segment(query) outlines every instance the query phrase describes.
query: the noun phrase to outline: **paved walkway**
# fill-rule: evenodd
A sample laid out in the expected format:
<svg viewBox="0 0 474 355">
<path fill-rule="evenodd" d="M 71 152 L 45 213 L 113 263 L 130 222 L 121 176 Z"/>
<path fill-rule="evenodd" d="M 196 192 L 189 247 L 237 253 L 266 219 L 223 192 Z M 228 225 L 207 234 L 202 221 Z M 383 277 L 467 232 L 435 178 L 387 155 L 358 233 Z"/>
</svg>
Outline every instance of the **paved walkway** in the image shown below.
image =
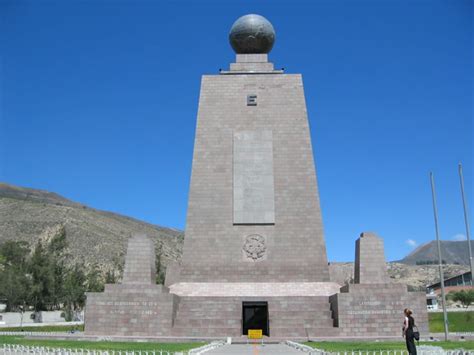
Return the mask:
<svg viewBox="0 0 474 355">
<path fill-rule="evenodd" d="M 241 355 L 258 355 L 281 354 L 289 355 L 294 354 L 298 354 L 302 355 L 303 353 L 284 344 L 269 344 L 265 345 L 249 344 L 231 344 L 219 348 L 205 353 L 206 355 L 210 354 L 215 355 L 226 355 L 230 354 Z"/>
</svg>

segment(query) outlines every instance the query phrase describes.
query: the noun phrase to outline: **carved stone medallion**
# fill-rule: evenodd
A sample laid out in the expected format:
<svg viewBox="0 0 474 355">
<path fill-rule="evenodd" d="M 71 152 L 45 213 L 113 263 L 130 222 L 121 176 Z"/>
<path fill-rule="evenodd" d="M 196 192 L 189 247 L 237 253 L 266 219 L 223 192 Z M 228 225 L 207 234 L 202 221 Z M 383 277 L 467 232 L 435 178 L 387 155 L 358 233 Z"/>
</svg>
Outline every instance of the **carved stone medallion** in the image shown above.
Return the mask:
<svg viewBox="0 0 474 355">
<path fill-rule="evenodd" d="M 247 260 L 254 261 L 259 261 L 264 259 L 266 253 L 266 249 L 265 238 L 262 236 L 257 234 L 253 234 L 246 237 L 244 243 L 242 250 L 243 250 L 244 256 Z"/>
</svg>

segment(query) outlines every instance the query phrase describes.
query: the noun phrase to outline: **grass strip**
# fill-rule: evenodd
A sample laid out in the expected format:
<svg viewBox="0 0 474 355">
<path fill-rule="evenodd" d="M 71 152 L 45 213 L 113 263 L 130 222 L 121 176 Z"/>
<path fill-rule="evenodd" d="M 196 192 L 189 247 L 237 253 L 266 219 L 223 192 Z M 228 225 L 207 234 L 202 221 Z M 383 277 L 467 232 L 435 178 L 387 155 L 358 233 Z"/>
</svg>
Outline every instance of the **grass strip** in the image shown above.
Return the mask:
<svg viewBox="0 0 474 355">
<path fill-rule="evenodd" d="M 15 344 L 27 346 L 36 346 L 56 348 L 73 348 L 82 349 L 99 350 L 144 351 L 162 350 L 171 352 L 186 351 L 204 345 L 204 342 L 182 343 L 169 343 L 147 342 L 128 342 L 106 341 L 95 341 L 73 340 L 41 339 L 27 339 L 22 336 L 0 336 L 0 344 Z"/>
<path fill-rule="evenodd" d="M 448 312 L 448 326 L 450 332 L 474 332 L 474 311 L 470 311 L 466 312 Z M 429 313 L 429 326 L 430 332 L 436 333 L 440 333 L 444 332 L 444 320 L 442 312 L 437 312 L 435 313 Z"/>
</svg>

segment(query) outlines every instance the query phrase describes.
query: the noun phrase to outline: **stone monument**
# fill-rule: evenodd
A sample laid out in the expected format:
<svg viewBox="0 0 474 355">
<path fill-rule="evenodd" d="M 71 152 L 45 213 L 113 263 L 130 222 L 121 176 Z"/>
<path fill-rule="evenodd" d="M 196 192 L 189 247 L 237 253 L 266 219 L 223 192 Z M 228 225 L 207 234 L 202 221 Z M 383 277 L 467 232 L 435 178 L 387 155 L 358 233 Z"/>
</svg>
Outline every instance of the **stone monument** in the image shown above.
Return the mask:
<svg viewBox="0 0 474 355">
<path fill-rule="evenodd" d="M 153 242 L 143 234 L 137 234 L 129 239 L 126 257 L 123 280 L 122 284 L 106 284 L 104 293 L 87 293 L 87 301 L 85 313 L 85 333 L 89 335 L 142 336 L 164 336 L 169 334 L 172 328 L 173 312 L 176 307 L 177 297 L 167 292 L 163 285 L 156 285 L 155 274 L 155 250 Z"/>
<path fill-rule="evenodd" d="M 154 285 L 152 245 L 143 236 L 130 239 L 123 285 L 107 285 L 104 294 L 88 293 L 86 319 L 86 333 L 148 336 L 237 337 L 247 334 L 248 329 L 262 329 L 265 335 L 276 337 L 310 337 L 380 335 L 399 336 L 403 308 L 411 307 L 422 313 L 421 294 L 414 295 L 388 282 L 382 240 L 372 234 L 363 234 L 357 242 L 355 284 L 344 287 L 330 280 L 319 200 L 319 195 L 301 74 L 287 74 L 275 68 L 267 58 L 276 38 L 273 26 L 260 15 L 247 15 L 238 19 L 232 27 L 229 38 L 237 60 L 217 75 L 203 75 L 201 85 L 182 262 L 169 265 L 164 286 Z M 383 315 L 379 323 L 369 326 L 366 321 L 374 321 L 372 315 Z M 387 313 L 392 318 L 387 326 Z"/>
<path fill-rule="evenodd" d="M 257 15 L 248 15 L 236 20 L 230 32 L 230 42 L 236 53 L 236 62 L 218 75 L 203 75 L 201 86 L 182 264 L 172 277 L 176 281 L 169 285 L 170 292 L 179 295 L 181 300 L 201 310 L 206 306 L 198 301 L 213 303 L 213 313 L 207 312 L 199 316 L 188 311 L 182 313 L 181 302 L 177 312 L 179 334 L 242 336 L 250 326 L 264 328 L 264 333 L 275 336 L 302 335 L 311 327 L 333 327 L 328 296 L 338 291 L 339 285 L 330 282 L 317 185 L 302 79 L 301 74 L 286 74 L 268 61 L 268 53 L 274 44 L 275 34 L 273 27 L 265 18 Z M 246 312 L 259 314 L 259 323 L 245 317 Z M 194 326 L 194 322 L 202 324 L 200 329 Z"/>
<path fill-rule="evenodd" d="M 413 310 L 417 326 L 422 334 L 428 334 L 428 319 L 426 301 L 426 296 L 424 292 L 408 292 L 406 285 L 391 283 L 387 274 L 383 243 L 382 239 L 372 233 L 362 233 L 356 243 L 356 257 L 354 279 L 354 284 L 349 284 L 341 288 L 340 292 L 330 297 L 334 320 L 338 335 L 347 337 L 386 336 L 401 336 L 401 329 L 404 309 L 409 308 Z"/>
</svg>

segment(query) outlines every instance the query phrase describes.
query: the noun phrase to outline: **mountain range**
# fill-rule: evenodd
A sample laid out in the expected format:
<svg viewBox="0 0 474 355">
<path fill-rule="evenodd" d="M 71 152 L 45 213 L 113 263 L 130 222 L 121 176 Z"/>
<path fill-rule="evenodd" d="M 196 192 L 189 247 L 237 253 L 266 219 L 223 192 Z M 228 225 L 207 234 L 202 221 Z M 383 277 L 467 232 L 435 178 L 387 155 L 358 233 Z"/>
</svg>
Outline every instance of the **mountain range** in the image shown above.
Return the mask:
<svg viewBox="0 0 474 355">
<path fill-rule="evenodd" d="M 440 241 L 441 255 L 444 264 L 452 264 L 469 265 L 469 254 L 467 246 L 467 241 L 444 241 Z M 436 241 L 430 241 L 419 246 L 404 258 L 398 262 L 411 265 L 438 264 L 438 250 Z M 474 241 L 471 240 L 471 250 L 474 250 Z"/>
</svg>

